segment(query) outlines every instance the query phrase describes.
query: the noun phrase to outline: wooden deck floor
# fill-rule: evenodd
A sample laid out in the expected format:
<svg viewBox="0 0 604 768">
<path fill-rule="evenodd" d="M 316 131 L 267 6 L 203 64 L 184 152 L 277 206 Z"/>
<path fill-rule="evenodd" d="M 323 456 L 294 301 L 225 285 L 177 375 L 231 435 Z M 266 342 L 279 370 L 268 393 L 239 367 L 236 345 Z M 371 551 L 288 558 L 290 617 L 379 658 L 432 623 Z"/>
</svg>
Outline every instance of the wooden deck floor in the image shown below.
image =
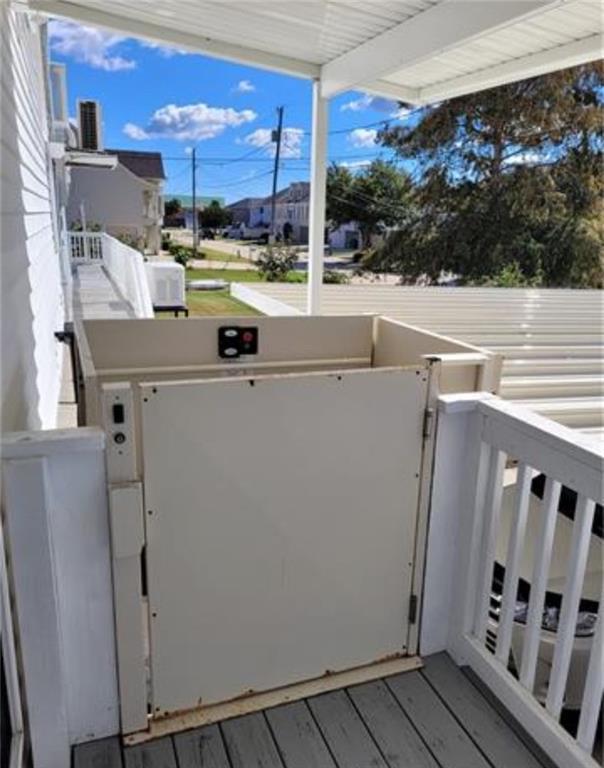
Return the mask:
<svg viewBox="0 0 604 768">
<path fill-rule="evenodd" d="M 75 267 L 73 289 L 74 317 L 83 319 L 128 318 L 136 317 L 132 307 L 109 277 L 103 267 L 99 264 L 80 264 Z"/>
<path fill-rule="evenodd" d="M 74 749 L 74 768 L 539 768 L 552 765 L 530 745 L 530 740 L 489 702 L 468 676 L 443 653 L 426 659 L 423 669 L 344 689 L 237 718 L 122 750 L 117 737 L 81 745 Z"/>
</svg>

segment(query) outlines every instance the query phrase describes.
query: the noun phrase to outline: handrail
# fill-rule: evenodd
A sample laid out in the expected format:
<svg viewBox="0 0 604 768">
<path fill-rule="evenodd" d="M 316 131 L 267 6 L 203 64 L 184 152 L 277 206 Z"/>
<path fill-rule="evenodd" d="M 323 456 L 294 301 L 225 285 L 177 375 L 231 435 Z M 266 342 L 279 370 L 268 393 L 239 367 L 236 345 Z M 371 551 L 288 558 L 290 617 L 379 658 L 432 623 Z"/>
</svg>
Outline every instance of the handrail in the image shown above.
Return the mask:
<svg viewBox="0 0 604 768">
<path fill-rule="evenodd" d="M 602 592 L 595 593 L 587 578 L 601 554 L 601 539 L 591 531 L 597 502 L 602 504 L 602 472 L 604 453 L 594 440 L 519 406 L 484 394 L 475 397 L 448 395 L 440 399 L 426 583 L 425 614 L 424 641 L 434 650 L 429 631 L 438 636 L 435 605 L 442 611 L 444 598 L 435 595 L 437 589 L 449 590 L 451 603 L 447 633 L 446 647 L 459 663 L 469 664 L 516 716 L 555 761 L 570 766 L 590 765 L 604 685 L 604 664 L 602 658 Z M 562 708 L 580 709 L 578 732 L 572 736 L 559 725 Z M 455 527 L 458 541 L 444 564 L 442 537 L 449 537 Z M 579 611 L 591 611 L 595 626 L 578 625 Z M 563 514 L 574 500 L 574 520 Z"/>
<path fill-rule="evenodd" d="M 154 316 L 153 307 L 145 267 L 143 255 L 139 252 L 107 234 L 102 232 L 103 265 L 109 275 L 132 306 L 136 316 L 140 318 L 150 318 Z"/>
<path fill-rule="evenodd" d="M 102 265 L 107 273 L 115 283 L 131 306 L 136 317 L 143 318 L 150 318 L 154 316 L 152 300 L 146 273 L 143 254 L 104 232 L 79 232 L 69 231 L 68 238 L 71 262 L 75 264 L 93 263 Z"/>
</svg>

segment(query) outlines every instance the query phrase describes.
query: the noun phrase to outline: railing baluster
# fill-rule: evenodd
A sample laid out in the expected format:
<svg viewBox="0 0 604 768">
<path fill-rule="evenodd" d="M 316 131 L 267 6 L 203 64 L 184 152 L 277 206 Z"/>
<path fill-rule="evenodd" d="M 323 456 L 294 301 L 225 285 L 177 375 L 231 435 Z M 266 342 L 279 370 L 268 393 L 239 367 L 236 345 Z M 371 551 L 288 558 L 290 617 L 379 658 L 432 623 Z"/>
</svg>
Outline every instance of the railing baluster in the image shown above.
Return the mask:
<svg viewBox="0 0 604 768">
<path fill-rule="evenodd" d="M 521 683 L 531 692 L 533 691 L 541 632 L 542 619 L 546 587 L 549 571 L 561 486 L 559 482 L 548 477 L 546 483 L 541 512 L 541 523 L 538 536 L 535 542 L 535 560 L 531 584 L 527 621 L 523 644 L 520 677 Z"/>
<path fill-rule="evenodd" d="M 585 682 L 585 689 L 581 707 L 581 712 L 577 734 L 577 743 L 590 754 L 592 750 L 599 718 L 600 709 L 604 692 L 604 622 L 602 605 L 604 598 L 602 593 L 600 600 L 600 606 L 598 618 L 592 642 L 591 652 Z"/>
<path fill-rule="evenodd" d="M 497 635 L 496 657 L 507 666 L 511 643 L 521 557 L 523 548 L 526 523 L 529 505 L 532 475 L 532 468 L 525 464 L 520 464 L 517 475 L 515 507 L 513 519 L 509 536 L 501 610 Z"/>
<path fill-rule="evenodd" d="M 503 481 L 506 459 L 506 454 L 494 447 L 491 454 L 484 510 L 484 531 L 479 573 L 477 599 L 474 621 L 474 634 L 482 643 L 486 638 L 486 633 L 490 596 L 492 587 L 493 567 L 496 539 L 499 528 L 499 522 L 503 485 Z"/>
<path fill-rule="evenodd" d="M 555 719 L 559 718 L 563 703 L 575 634 L 577 618 L 589 549 L 595 506 L 595 502 L 579 494 L 577 501 L 568 568 L 559 619 L 557 638 L 545 706 Z"/>
</svg>

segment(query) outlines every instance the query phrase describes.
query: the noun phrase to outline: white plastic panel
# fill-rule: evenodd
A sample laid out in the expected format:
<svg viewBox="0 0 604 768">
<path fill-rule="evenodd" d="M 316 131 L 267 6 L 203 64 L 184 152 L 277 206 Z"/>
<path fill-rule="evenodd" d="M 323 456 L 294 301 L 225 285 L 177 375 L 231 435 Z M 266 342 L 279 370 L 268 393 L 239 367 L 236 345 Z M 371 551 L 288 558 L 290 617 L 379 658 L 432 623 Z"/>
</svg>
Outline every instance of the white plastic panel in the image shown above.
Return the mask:
<svg viewBox="0 0 604 768">
<path fill-rule="evenodd" d="M 234 697 L 250 690 L 262 690 L 364 664 L 405 650 L 421 457 L 422 421 L 427 386 L 425 370 L 419 369 L 277 376 L 141 386 L 153 709 L 158 714 Z"/>
</svg>

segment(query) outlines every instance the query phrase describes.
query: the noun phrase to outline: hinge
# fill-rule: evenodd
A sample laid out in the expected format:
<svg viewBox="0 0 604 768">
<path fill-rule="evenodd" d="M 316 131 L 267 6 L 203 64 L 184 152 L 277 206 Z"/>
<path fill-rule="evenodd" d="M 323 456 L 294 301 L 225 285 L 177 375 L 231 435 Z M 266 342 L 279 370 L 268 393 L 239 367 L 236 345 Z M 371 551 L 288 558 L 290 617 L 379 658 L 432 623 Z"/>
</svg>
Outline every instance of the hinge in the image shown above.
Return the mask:
<svg viewBox="0 0 604 768">
<path fill-rule="evenodd" d="M 429 438 L 432 434 L 433 425 L 434 421 L 434 408 L 426 408 L 424 412 L 422 434 L 424 438 Z"/>
<path fill-rule="evenodd" d="M 417 617 L 417 606 L 418 602 L 417 595 L 411 594 L 409 602 L 409 606 L 408 617 L 409 624 L 415 624 Z"/>
</svg>

